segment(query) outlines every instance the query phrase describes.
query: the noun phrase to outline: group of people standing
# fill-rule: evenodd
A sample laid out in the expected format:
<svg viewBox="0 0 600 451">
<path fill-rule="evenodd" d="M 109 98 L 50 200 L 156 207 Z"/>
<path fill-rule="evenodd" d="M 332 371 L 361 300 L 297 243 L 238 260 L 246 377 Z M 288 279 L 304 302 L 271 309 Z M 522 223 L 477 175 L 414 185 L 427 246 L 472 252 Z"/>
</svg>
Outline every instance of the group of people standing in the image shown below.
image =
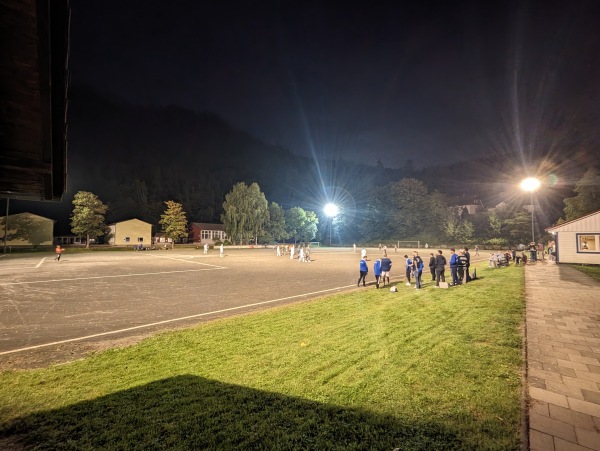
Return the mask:
<svg viewBox="0 0 600 451">
<path fill-rule="evenodd" d="M 437 250 L 437 255 L 430 253 L 429 267 L 431 272 L 432 280 L 436 282 L 436 287 L 440 287 L 440 282 L 445 282 L 445 269 L 447 264 L 449 265 L 452 282 L 451 282 L 450 286 L 458 286 L 471 280 L 471 277 L 469 273 L 470 263 L 470 254 L 468 248 L 465 247 L 457 253 L 455 248 L 450 249 L 451 253 L 449 263 L 441 250 Z"/>
<path fill-rule="evenodd" d="M 440 287 L 440 283 L 446 283 L 445 272 L 446 266 L 449 265 L 452 282 L 448 286 L 459 286 L 472 280 L 470 273 L 470 256 L 469 249 L 465 247 L 457 252 L 454 248 L 449 249 L 451 253 L 448 261 L 444 255 L 442 250 L 438 250 L 436 254 L 430 252 L 429 267 L 432 279 L 431 280 L 436 282 L 436 287 Z M 424 268 L 424 262 L 418 252 L 414 250 L 412 258 L 404 254 L 405 262 L 405 268 L 406 286 L 411 286 L 411 279 L 414 280 L 414 289 L 421 289 L 422 285 L 422 272 Z M 392 261 L 385 255 L 375 260 L 373 264 L 373 270 L 375 277 L 376 287 L 379 288 L 381 282 L 385 287 L 386 283 L 390 284 L 390 273 L 392 265 Z M 369 271 L 367 260 L 366 252 L 363 248 L 359 265 L 359 278 L 357 282 L 357 286 L 361 285 L 366 286 L 366 277 Z"/>
<path fill-rule="evenodd" d="M 298 258 L 298 262 L 311 262 L 310 251 L 310 244 L 305 245 L 302 243 L 298 245 L 298 249 L 294 244 L 286 245 L 278 245 L 276 248 L 276 256 L 279 257 L 284 256 L 289 254 L 291 259 Z"/>
<path fill-rule="evenodd" d="M 405 261 L 405 274 L 407 279 L 406 286 L 411 286 L 411 277 L 415 280 L 415 289 L 420 289 L 422 285 L 421 279 L 424 262 L 415 250 L 411 259 L 408 255 L 404 255 Z M 373 264 L 373 271 L 375 278 L 376 288 L 380 288 L 380 284 L 384 287 L 390 283 L 390 274 L 392 266 L 392 262 L 385 251 L 383 257 L 376 259 Z M 366 287 L 366 277 L 369 271 L 366 251 L 364 248 L 361 252 L 361 259 L 359 265 L 359 277 L 357 283 L 358 288 L 361 284 Z"/>
</svg>

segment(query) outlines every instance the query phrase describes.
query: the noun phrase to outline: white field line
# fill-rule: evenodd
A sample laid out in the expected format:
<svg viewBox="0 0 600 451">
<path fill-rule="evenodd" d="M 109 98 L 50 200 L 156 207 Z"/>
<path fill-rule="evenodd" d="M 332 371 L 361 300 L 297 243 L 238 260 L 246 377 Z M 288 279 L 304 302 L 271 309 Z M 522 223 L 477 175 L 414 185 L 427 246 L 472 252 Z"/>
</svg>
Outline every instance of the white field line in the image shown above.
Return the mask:
<svg viewBox="0 0 600 451">
<path fill-rule="evenodd" d="M 110 278 L 133 277 L 167 274 L 182 273 L 193 272 L 208 271 L 222 269 L 227 269 L 223 267 L 215 267 L 211 268 L 169 271 L 155 272 L 144 273 L 124 274 L 113 275 L 95 276 L 73 278 L 55 279 L 31 281 L 15 282 L 0 283 L 0 286 L 22 285 L 46 283 L 59 282 L 72 281 L 89 280 Z"/>
<path fill-rule="evenodd" d="M 214 267 L 218 269 L 225 269 L 225 268 L 221 266 L 204 263 L 199 262 L 190 260 L 192 258 L 196 258 L 193 256 L 182 256 L 179 258 L 163 256 L 159 256 L 150 254 L 151 257 L 158 258 L 168 259 L 172 260 L 185 262 L 187 263 L 191 263 L 199 265 L 208 266 Z"/>
<path fill-rule="evenodd" d="M 31 350 L 37 349 L 50 346 L 62 344 L 111 335 L 170 323 L 207 316 L 268 304 L 301 297 L 315 295 L 332 291 L 345 289 L 355 287 L 355 284 L 343 286 L 296 295 L 266 301 L 249 304 L 193 315 L 177 318 L 116 330 L 90 335 L 32 346 L 6 351 L 0 352 L 0 355 L 3 355 Z"/>
<path fill-rule="evenodd" d="M 43 257 L 40 261 L 35 267 L 36 268 L 40 267 L 44 262 L 46 258 L 47 257 Z"/>
</svg>

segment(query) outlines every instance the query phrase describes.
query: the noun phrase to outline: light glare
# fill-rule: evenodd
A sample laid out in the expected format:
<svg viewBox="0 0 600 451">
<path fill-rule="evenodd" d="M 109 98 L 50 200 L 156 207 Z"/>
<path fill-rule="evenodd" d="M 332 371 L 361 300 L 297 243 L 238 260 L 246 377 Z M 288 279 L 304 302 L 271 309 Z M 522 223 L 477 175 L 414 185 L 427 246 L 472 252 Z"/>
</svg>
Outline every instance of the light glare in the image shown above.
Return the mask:
<svg viewBox="0 0 600 451">
<path fill-rule="evenodd" d="M 532 177 L 528 177 L 522 181 L 520 185 L 521 189 L 528 192 L 532 192 L 536 190 L 540 187 L 541 183 L 537 178 Z"/>
<path fill-rule="evenodd" d="M 330 217 L 334 217 L 338 214 L 339 210 L 337 206 L 336 205 L 332 203 L 327 203 L 329 204 L 325 205 L 324 210 L 325 214 Z"/>
</svg>

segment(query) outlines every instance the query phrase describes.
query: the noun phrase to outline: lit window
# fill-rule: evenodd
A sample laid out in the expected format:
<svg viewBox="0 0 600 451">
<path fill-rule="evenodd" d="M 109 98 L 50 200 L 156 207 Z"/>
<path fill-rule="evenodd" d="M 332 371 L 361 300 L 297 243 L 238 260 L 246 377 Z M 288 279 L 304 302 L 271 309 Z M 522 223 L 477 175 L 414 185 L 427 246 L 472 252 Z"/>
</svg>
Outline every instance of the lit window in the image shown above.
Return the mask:
<svg viewBox="0 0 600 451">
<path fill-rule="evenodd" d="M 578 252 L 586 253 L 587 252 L 594 253 L 598 252 L 599 247 L 598 244 L 600 234 L 577 234 L 577 240 Z"/>
</svg>

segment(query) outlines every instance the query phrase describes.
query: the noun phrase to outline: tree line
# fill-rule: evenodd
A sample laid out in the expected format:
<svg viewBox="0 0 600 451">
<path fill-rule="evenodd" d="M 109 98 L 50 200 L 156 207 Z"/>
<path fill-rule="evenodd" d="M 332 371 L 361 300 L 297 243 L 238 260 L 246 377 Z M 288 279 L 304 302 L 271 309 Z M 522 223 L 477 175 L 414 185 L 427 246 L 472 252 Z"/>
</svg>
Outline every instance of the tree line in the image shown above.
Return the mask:
<svg viewBox="0 0 600 451">
<path fill-rule="evenodd" d="M 520 202 L 503 203 L 493 208 L 481 209 L 472 215 L 463 207 L 452 205 L 452 199 L 440 192 L 430 191 L 423 181 L 412 178 L 404 178 L 399 181 L 372 188 L 368 193 L 365 203 L 358 211 L 342 211 L 330 222 L 321 218 L 313 211 L 297 207 L 285 209 L 275 202 L 269 202 L 257 183 L 237 182 L 225 197 L 222 207 L 221 221 L 230 242 L 237 244 L 263 244 L 291 240 L 295 242 L 324 241 L 328 232 L 334 236 L 334 243 L 342 244 L 405 240 L 418 240 L 432 244 L 453 243 L 473 243 L 492 246 L 512 246 L 530 241 L 532 221 L 531 215 Z M 73 203 L 75 207 L 71 219 L 72 233 L 95 238 L 107 233 L 104 216 L 108 208 L 92 193 L 83 191 L 76 194 Z M 600 175 L 592 167 L 577 183 L 574 190 L 575 196 L 564 199 L 564 218 L 558 222 L 568 221 L 600 209 Z M 179 241 L 191 235 L 189 225 L 182 203 L 170 200 L 165 202 L 166 208 L 157 224 L 168 238 Z"/>
</svg>

